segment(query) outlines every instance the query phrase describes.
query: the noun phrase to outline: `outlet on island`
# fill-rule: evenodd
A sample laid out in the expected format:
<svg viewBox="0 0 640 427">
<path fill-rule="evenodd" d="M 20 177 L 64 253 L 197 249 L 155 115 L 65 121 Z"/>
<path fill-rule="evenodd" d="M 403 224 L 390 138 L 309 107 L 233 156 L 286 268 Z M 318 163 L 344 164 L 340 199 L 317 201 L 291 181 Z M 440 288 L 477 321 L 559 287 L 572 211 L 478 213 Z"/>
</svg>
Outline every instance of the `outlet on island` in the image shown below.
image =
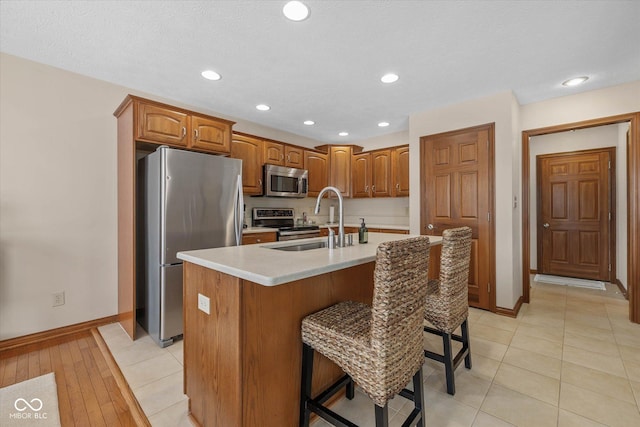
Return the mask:
<svg viewBox="0 0 640 427">
<path fill-rule="evenodd" d="M 198 309 L 209 315 L 210 313 L 210 299 L 202 294 L 198 293 Z"/>
</svg>

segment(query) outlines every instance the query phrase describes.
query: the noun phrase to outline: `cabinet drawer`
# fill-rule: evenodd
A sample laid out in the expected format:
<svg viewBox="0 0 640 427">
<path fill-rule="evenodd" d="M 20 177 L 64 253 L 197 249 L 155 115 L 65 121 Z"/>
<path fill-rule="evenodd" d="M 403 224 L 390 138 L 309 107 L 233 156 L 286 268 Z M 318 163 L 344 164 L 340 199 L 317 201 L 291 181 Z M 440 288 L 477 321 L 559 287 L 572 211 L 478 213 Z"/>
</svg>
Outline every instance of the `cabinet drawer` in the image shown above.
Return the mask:
<svg viewBox="0 0 640 427">
<path fill-rule="evenodd" d="M 263 233 L 258 233 L 244 234 L 242 238 L 242 244 L 244 245 L 260 243 L 275 242 L 277 241 L 277 237 L 276 232 L 261 232 Z"/>
</svg>

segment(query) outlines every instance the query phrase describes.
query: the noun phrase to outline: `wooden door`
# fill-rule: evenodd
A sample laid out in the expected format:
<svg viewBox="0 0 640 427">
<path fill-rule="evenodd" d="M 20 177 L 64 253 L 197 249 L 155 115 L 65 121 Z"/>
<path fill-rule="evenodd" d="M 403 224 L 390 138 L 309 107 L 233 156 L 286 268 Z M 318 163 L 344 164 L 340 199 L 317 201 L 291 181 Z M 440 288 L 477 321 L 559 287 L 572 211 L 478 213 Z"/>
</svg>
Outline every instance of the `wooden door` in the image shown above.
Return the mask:
<svg viewBox="0 0 640 427">
<path fill-rule="evenodd" d="M 231 124 L 229 123 L 210 119 L 202 116 L 192 115 L 191 120 L 192 138 L 190 146 L 194 148 L 217 153 L 230 153 L 231 131 Z"/>
<path fill-rule="evenodd" d="M 343 197 L 351 197 L 351 162 L 352 148 L 349 146 L 332 146 L 329 148 L 330 164 L 330 185 L 336 187 L 341 193 Z"/>
<path fill-rule="evenodd" d="M 242 159 L 242 168 L 243 190 L 244 194 L 253 195 L 261 195 L 263 191 L 262 178 L 263 164 L 262 159 L 263 143 L 261 139 L 243 135 L 234 134 L 231 145 L 231 158 Z"/>
<path fill-rule="evenodd" d="M 372 173 L 372 181 L 371 193 L 372 197 L 391 197 L 391 150 L 386 149 L 384 150 L 378 150 L 371 153 Z"/>
<path fill-rule="evenodd" d="M 610 223 L 612 208 L 610 191 L 610 162 L 612 153 L 608 150 L 591 150 L 577 153 L 565 153 L 537 156 L 537 194 L 538 198 L 537 213 L 538 269 L 539 273 L 596 280 L 610 281 L 611 258 L 610 231 Z"/>
<path fill-rule="evenodd" d="M 284 148 L 283 144 L 271 141 L 265 140 L 263 146 L 264 144 L 264 155 L 263 160 L 265 164 L 270 164 L 284 166 Z"/>
<path fill-rule="evenodd" d="M 394 149 L 392 153 L 392 161 L 391 165 L 392 169 L 392 196 L 397 197 L 409 197 L 409 146 L 402 146 Z"/>
<path fill-rule="evenodd" d="M 495 311 L 495 269 L 493 213 L 493 124 L 435 135 L 422 137 L 420 142 L 421 152 L 421 234 L 442 235 L 442 230 L 468 225 L 473 231 L 470 268 L 469 275 L 469 305 Z M 434 260 L 439 260 L 439 254 L 435 254 Z"/>
<path fill-rule="evenodd" d="M 371 196 L 370 186 L 371 184 L 371 157 L 370 153 L 353 154 L 351 163 L 352 171 L 351 177 L 352 195 L 353 198 L 366 198 Z"/>
<path fill-rule="evenodd" d="M 187 136 L 189 123 L 189 116 L 184 112 L 172 110 L 151 104 L 140 102 L 138 106 L 138 114 L 136 140 L 151 142 L 155 143 L 186 147 L 188 142 Z"/>
<path fill-rule="evenodd" d="M 329 157 L 327 154 L 305 150 L 304 153 L 304 168 L 308 170 L 309 175 L 308 182 L 308 197 L 317 197 L 321 190 L 328 185 L 329 161 Z"/>
<path fill-rule="evenodd" d="M 304 150 L 301 148 L 286 145 L 285 148 L 285 166 L 303 169 L 304 167 Z"/>
</svg>

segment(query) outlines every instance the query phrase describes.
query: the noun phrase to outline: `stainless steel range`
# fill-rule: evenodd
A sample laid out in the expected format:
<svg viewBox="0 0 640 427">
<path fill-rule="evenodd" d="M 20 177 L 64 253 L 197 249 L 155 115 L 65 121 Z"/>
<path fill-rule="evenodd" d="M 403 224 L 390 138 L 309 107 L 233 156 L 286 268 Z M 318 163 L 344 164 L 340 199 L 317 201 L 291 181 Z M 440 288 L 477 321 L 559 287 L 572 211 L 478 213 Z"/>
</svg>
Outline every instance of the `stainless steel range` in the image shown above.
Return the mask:
<svg viewBox="0 0 640 427">
<path fill-rule="evenodd" d="M 279 241 L 295 240 L 300 239 L 316 237 L 320 237 L 320 231 L 318 226 L 314 225 L 307 225 L 295 226 L 294 210 L 290 208 L 253 208 L 252 213 L 252 227 L 266 227 L 278 229 L 277 235 Z"/>
</svg>

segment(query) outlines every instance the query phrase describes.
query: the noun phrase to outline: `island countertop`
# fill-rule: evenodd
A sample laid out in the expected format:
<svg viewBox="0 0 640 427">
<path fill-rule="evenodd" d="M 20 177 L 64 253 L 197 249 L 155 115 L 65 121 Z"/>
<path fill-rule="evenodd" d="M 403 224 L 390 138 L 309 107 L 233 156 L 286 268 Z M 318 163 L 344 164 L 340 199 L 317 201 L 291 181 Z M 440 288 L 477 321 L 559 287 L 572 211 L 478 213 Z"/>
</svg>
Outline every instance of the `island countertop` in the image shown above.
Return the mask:
<svg viewBox="0 0 640 427">
<path fill-rule="evenodd" d="M 374 261 L 376 257 L 376 248 L 382 242 L 399 240 L 417 236 L 369 232 L 368 244 L 358 244 L 356 239 L 353 246 L 332 249 L 322 248 L 298 252 L 274 250 L 273 247 L 286 246 L 321 241 L 326 241 L 326 237 L 277 242 L 273 243 L 226 247 L 179 252 L 177 256 L 179 259 L 265 286 L 274 286 L 343 269 L 354 266 Z M 438 236 L 429 236 L 432 245 L 440 245 L 442 237 Z"/>
</svg>

